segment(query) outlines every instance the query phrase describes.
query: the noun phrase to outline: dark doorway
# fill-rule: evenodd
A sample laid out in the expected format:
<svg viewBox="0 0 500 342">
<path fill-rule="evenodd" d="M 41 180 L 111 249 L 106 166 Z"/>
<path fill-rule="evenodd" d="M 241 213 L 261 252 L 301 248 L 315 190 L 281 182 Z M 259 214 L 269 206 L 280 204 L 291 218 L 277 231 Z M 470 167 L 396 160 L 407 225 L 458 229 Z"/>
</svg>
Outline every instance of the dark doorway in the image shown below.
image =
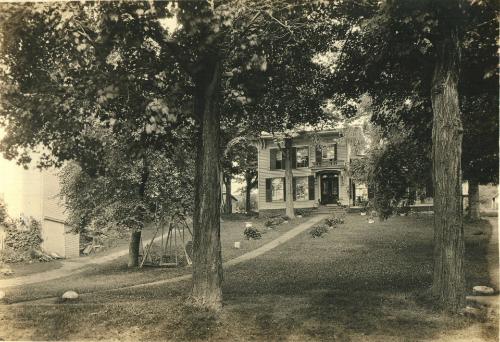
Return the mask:
<svg viewBox="0 0 500 342">
<path fill-rule="evenodd" d="M 339 179 L 338 174 L 331 173 L 321 174 L 321 204 L 333 204 L 338 202 L 339 198 Z"/>
</svg>

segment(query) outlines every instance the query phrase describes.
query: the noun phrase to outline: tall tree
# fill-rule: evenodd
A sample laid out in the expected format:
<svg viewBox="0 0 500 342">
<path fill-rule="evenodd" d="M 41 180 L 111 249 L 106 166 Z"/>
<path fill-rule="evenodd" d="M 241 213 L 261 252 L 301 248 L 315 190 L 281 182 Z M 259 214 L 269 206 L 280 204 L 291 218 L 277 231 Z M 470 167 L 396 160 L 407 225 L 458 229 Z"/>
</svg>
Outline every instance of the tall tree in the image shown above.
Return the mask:
<svg viewBox="0 0 500 342">
<path fill-rule="evenodd" d="M 480 77 L 497 79 L 496 71 L 491 72 L 491 62 L 476 64 L 460 63 L 460 56 L 470 58 L 472 50 L 480 46 L 481 53 L 491 54 L 494 38 L 497 34 L 494 4 L 486 1 L 468 3 L 455 1 L 389 1 L 378 7 L 367 7 L 367 20 L 361 20 L 352 34 L 345 40 L 333 87 L 337 91 L 336 100 L 343 101 L 368 91 L 373 98 L 374 106 L 373 122 L 380 125 L 387 134 L 402 125 L 416 141 L 421 141 L 424 148 L 432 146 L 432 154 L 428 157 L 433 163 L 435 214 L 435 256 L 433 292 L 444 307 L 456 311 L 464 305 L 463 245 L 463 233 L 461 207 L 462 118 L 460 111 L 460 103 L 479 96 L 463 89 L 463 85 L 470 81 L 459 77 L 459 70 L 474 65 L 469 71 Z M 358 70 L 351 67 L 364 62 L 366 69 Z"/>
<path fill-rule="evenodd" d="M 165 141 L 174 142 L 184 132 L 182 122 L 193 122 L 197 130 L 193 137 L 197 150 L 193 214 L 194 244 L 192 300 L 194 304 L 209 308 L 219 308 L 221 304 L 222 267 L 220 237 L 220 136 L 221 120 L 238 120 L 258 133 L 264 128 L 280 132 L 298 125 L 319 121 L 318 91 L 322 84 L 318 67 L 311 62 L 313 56 L 324 48 L 323 40 L 338 27 L 330 16 L 344 10 L 345 4 L 305 3 L 279 0 L 235 1 L 228 2 L 130 3 L 61 3 L 41 4 L 31 7 L 20 5 L 3 27 L 2 37 L 7 47 L 2 54 L 2 64 L 9 66 L 2 73 L 3 123 L 8 126 L 9 134 L 3 141 L 3 150 L 9 157 L 28 162 L 24 151 L 43 145 L 51 152 L 40 166 L 59 164 L 66 160 L 76 160 L 86 170 L 97 175 L 107 171 L 100 162 L 106 152 L 88 130 L 96 122 L 113 127 L 113 133 L 132 137 L 130 156 L 147 162 L 144 146 L 162 149 Z M 173 32 L 165 32 L 161 22 L 174 12 L 179 25 Z M 228 102 L 241 110 L 225 112 Z M 274 95 L 261 97 L 264 90 Z M 229 98 L 228 93 L 239 93 Z"/>
<path fill-rule="evenodd" d="M 7 158 L 17 158 L 20 163 L 29 163 L 29 150 L 42 150 L 39 167 L 59 166 L 69 159 L 78 162 L 85 172 L 94 177 L 110 173 L 106 159 L 106 141 L 95 132 L 105 128 L 109 134 L 114 134 L 124 145 L 124 151 L 130 159 L 143 164 L 139 183 L 135 189 L 144 202 L 149 178 L 149 165 L 147 149 L 158 149 L 166 153 L 180 142 L 179 135 L 171 134 L 174 129 L 180 132 L 187 127 L 177 106 L 168 106 L 164 96 L 175 92 L 175 85 L 183 82 L 173 68 L 166 69 L 165 65 L 172 64 L 172 58 L 159 58 L 159 49 L 154 40 L 164 32 L 162 26 L 146 14 L 144 4 L 122 4 L 114 3 L 102 4 L 52 3 L 28 7 L 21 5 L 10 7 L 10 15 L 2 24 L 2 62 L 7 67 L 2 70 L 2 122 L 7 128 L 7 133 L 2 142 L 2 149 Z M 138 207 L 137 223 L 131 233 L 129 266 L 137 265 L 141 231 L 148 219 L 145 207 Z M 169 89 L 164 82 L 167 77 L 171 83 Z M 148 64 L 148 68 L 141 67 L 141 61 Z"/>
<path fill-rule="evenodd" d="M 245 210 L 248 214 L 251 210 L 250 201 L 251 190 L 255 188 L 258 183 L 257 160 L 258 151 L 252 140 L 251 140 L 244 137 L 233 144 L 229 149 L 227 157 L 230 162 L 231 160 L 232 172 L 233 174 L 242 177 L 245 182 Z"/>
</svg>

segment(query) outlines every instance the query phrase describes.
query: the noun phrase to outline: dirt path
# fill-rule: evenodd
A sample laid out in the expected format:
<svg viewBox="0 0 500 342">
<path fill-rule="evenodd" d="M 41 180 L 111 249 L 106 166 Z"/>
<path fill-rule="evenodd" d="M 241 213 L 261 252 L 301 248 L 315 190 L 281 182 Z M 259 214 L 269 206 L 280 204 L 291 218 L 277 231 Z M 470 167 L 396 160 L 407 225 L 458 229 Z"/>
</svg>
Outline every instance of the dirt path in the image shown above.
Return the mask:
<svg viewBox="0 0 500 342">
<path fill-rule="evenodd" d="M 62 261 L 62 267 L 52 270 L 19 277 L 4 279 L 0 279 L 0 289 L 48 281 L 83 272 L 90 266 L 100 265 L 114 260 L 128 254 L 128 247 L 124 247 L 124 248 L 103 256 L 81 258 L 79 259 L 70 259 Z M 145 240 L 142 243 L 145 245 L 151 242 L 152 238 Z M 156 239 L 161 238 L 161 235 L 155 238 Z M 166 236 L 167 233 L 163 234 Z"/>
<path fill-rule="evenodd" d="M 97 264 L 102 264 L 113 260 L 128 253 L 128 250 L 113 253 L 101 258 L 91 260 L 85 263 L 69 262 L 59 269 L 38 274 L 0 281 L 0 288 L 4 288 L 23 285 L 31 284 L 43 281 L 52 280 L 82 272 L 86 269 L 85 266 L 89 266 Z M 328 215 L 317 215 L 287 232 L 279 237 L 252 251 L 251 251 L 224 263 L 224 267 L 230 267 L 257 257 L 273 249 L 298 235 L 311 227 L 326 217 Z M 127 286 L 118 289 L 130 289 L 169 283 L 173 283 L 191 279 L 191 274 L 185 275 L 153 282 Z M 94 292 L 107 292 L 117 290 L 115 289 L 108 289 Z M 144 242 L 148 243 L 150 240 Z"/>
</svg>

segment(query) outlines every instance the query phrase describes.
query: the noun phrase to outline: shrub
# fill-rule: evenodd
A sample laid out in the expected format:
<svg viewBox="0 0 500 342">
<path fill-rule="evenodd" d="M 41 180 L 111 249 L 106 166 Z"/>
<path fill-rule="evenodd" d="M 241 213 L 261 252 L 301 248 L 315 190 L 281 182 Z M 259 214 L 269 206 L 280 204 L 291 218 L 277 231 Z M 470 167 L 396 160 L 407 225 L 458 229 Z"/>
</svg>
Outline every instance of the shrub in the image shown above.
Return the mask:
<svg viewBox="0 0 500 342">
<path fill-rule="evenodd" d="M 7 212 L 6 205 L 3 200 L 0 199 L 0 224 L 3 224 L 6 220 L 8 217 Z"/>
<path fill-rule="evenodd" d="M 310 230 L 309 234 L 310 234 L 312 238 L 322 237 L 322 235 L 328 232 L 328 226 L 327 226 L 323 224 L 315 226 Z"/>
<path fill-rule="evenodd" d="M 265 221 L 265 223 L 264 223 L 266 227 L 270 227 L 278 225 L 284 222 L 286 220 L 283 218 L 287 216 L 276 216 L 278 217 L 271 218 Z"/>
<path fill-rule="evenodd" d="M 313 209 L 309 208 L 299 208 L 301 209 L 296 209 L 296 213 L 297 215 L 301 215 L 303 217 L 307 217 L 311 215 L 313 211 Z"/>
<path fill-rule="evenodd" d="M 253 227 L 249 227 L 244 230 L 244 234 L 247 240 L 254 239 L 260 239 L 262 236 L 261 232 L 256 228 Z"/>
<path fill-rule="evenodd" d="M 405 203 L 403 203 L 403 205 L 399 207 L 396 208 L 396 213 L 404 216 L 405 215 L 409 214 L 411 208 L 410 207 L 410 206 Z"/>
<path fill-rule="evenodd" d="M 331 216 L 333 217 L 326 218 L 325 221 L 327 225 L 331 227 L 334 226 L 341 224 L 344 224 L 344 219 L 343 217 Z"/>
<path fill-rule="evenodd" d="M 6 229 L 5 246 L 4 250 L 0 251 L 0 261 L 5 262 L 19 262 L 38 259 L 44 255 L 41 252 L 41 245 L 42 241 L 41 234 L 41 226 L 39 222 L 32 218 L 31 218 L 26 221 L 20 219 L 9 222 L 5 225 Z"/>
</svg>

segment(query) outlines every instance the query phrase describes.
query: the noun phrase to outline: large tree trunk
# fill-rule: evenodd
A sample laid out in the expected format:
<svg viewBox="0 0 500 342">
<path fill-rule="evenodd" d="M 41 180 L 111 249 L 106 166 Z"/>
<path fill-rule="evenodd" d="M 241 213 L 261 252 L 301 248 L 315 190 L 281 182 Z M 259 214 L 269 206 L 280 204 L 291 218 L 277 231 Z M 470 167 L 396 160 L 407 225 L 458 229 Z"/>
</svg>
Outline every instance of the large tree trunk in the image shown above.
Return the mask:
<svg viewBox="0 0 500 342">
<path fill-rule="evenodd" d="M 249 177 L 247 174 L 245 177 L 246 182 L 245 197 L 245 211 L 246 213 L 250 213 L 251 209 L 251 199 L 252 181 L 252 177 Z"/>
<path fill-rule="evenodd" d="M 143 208 L 139 208 L 139 212 L 137 217 L 137 221 L 140 222 L 140 226 L 135 228 L 132 230 L 129 244 L 129 248 L 128 267 L 137 267 L 139 263 L 140 245 L 142 230 L 144 226 L 144 222 L 146 221 L 146 207 L 141 207 Z M 147 156 L 147 152 L 144 152 L 143 157 L 143 164 L 141 176 L 141 181 L 139 185 L 138 193 L 141 200 L 144 205 L 145 203 L 145 196 L 147 183 L 149 179 L 149 166 Z"/>
<path fill-rule="evenodd" d="M 443 308 L 456 312 L 465 305 L 464 248 L 464 238 L 462 216 L 461 144 L 463 131 L 461 122 L 458 93 L 459 68 L 460 52 L 458 35 L 456 27 L 443 28 L 442 40 L 436 44 L 437 56 L 432 83 L 432 92 L 431 97 L 434 116 L 433 123 L 432 137 L 434 201 L 435 216 L 434 221 L 434 267 L 432 291 L 439 301 Z"/>
<path fill-rule="evenodd" d="M 213 56 L 204 67 L 204 71 L 195 77 L 196 89 L 195 109 L 200 120 L 201 126 L 201 136 L 196 174 L 195 212 L 193 219 L 194 228 L 193 247 L 193 268 L 192 301 L 195 306 L 211 309 L 219 309 L 222 304 L 222 295 L 221 286 L 223 277 L 220 238 L 220 141 L 220 116 L 215 104 L 220 75 L 220 62 Z"/>
<path fill-rule="evenodd" d="M 469 211 L 468 215 L 471 220 L 479 220 L 480 218 L 479 194 L 479 182 L 475 180 L 469 180 L 469 188 L 468 197 L 469 207 Z"/>
<path fill-rule="evenodd" d="M 232 212 L 232 202 L 231 187 L 231 183 L 232 179 L 231 175 L 227 175 L 225 178 L 225 187 L 226 191 L 225 196 L 225 213 L 227 214 L 231 214 Z"/>
<path fill-rule="evenodd" d="M 286 196 L 285 200 L 286 204 L 286 210 L 285 214 L 291 219 L 295 218 L 293 198 L 293 182 L 292 159 L 292 138 L 286 138 L 285 141 L 284 155 L 285 159 L 285 180 L 286 190 L 285 188 Z"/>
<path fill-rule="evenodd" d="M 128 262 L 127 266 L 130 267 L 135 267 L 139 266 L 139 254 L 140 248 L 141 234 L 141 230 L 133 230 L 131 233 L 129 245 L 129 249 Z"/>
</svg>

